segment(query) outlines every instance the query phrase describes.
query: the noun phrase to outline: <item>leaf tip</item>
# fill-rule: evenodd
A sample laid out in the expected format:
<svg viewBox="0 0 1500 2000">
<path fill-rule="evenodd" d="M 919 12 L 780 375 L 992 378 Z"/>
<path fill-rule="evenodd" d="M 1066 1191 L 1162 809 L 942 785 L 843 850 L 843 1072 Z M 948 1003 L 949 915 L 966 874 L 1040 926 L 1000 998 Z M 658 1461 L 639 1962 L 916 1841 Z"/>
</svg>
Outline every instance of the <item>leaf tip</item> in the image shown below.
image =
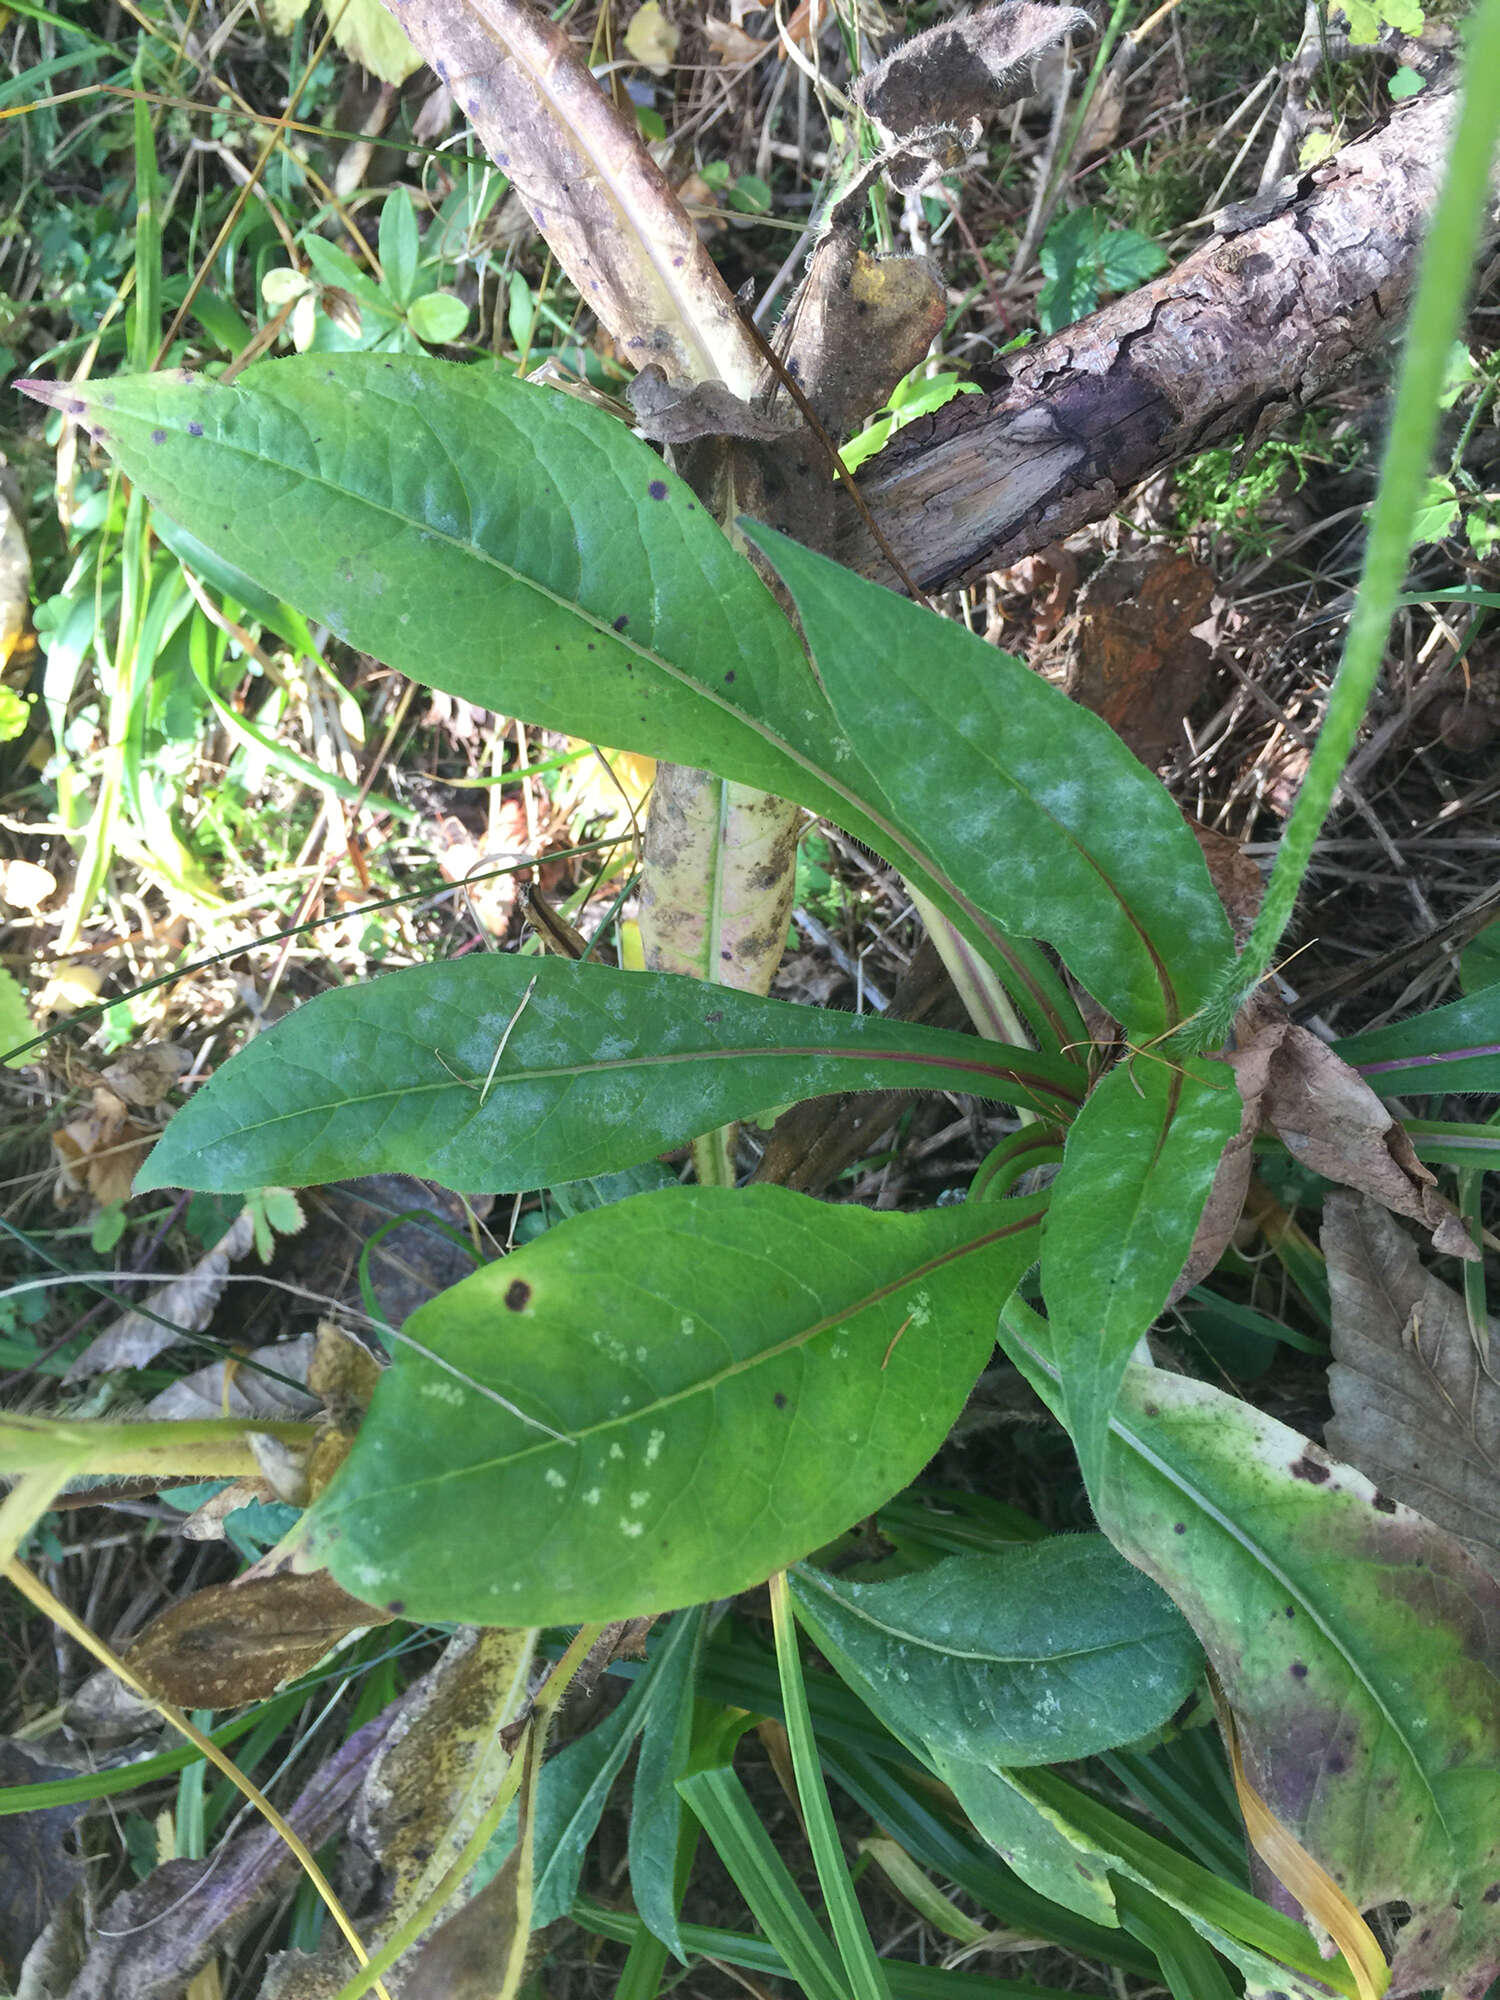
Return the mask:
<svg viewBox="0 0 1500 2000">
<path fill-rule="evenodd" d="M 77 394 L 72 385 L 66 382 L 50 381 L 39 378 L 17 378 L 11 385 L 16 391 L 44 405 L 58 409 L 70 416 L 83 416 L 88 408 L 85 400 Z"/>
</svg>

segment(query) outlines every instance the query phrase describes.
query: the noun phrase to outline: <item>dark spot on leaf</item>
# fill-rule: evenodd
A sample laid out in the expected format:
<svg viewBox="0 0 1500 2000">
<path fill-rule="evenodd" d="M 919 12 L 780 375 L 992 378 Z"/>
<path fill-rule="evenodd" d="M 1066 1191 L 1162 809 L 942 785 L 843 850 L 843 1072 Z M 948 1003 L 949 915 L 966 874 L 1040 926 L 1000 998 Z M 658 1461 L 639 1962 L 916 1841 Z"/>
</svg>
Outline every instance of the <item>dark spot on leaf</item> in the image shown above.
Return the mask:
<svg viewBox="0 0 1500 2000">
<path fill-rule="evenodd" d="M 622 613 L 613 622 L 613 628 L 618 632 L 623 632 L 629 623 L 629 618 L 628 614 Z"/>
<path fill-rule="evenodd" d="M 1346 1759 L 1341 1752 L 1330 1752 L 1325 1761 L 1325 1769 L 1335 1775 L 1341 1774 L 1348 1768 Z"/>
<path fill-rule="evenodd" d="M 730 949 L 726 948 L 721 950 L 721 961 L 730 961 L 733 955 Z"/>
<path fill-rule="evenodd" d="M 785 1394 L 781 1392 L 776 1392 L 773 1396 L 773 1404 L 778 1410 L 786 1408 L 787 1398 Z"/>
<path fill-rule="evenodd" d="M 1326 1483 L 1330 1477 L 1329 1468 L 1319 1464 L 1304 1453 L 1298 1460 L 1292 1463 L 1290 1470 L 1294 1477 L 1316 1485 Z"/>
<path fill-rule="evenodd" d="M 1148 1403 L 1143 1406 L 1144 1414 L 1149 1418 L 1156 1418 L 1160 1416 L 1160 1407 L 1153 1403 Z"/>
<path fill-rule="evenodd" d="M 531 1296 L 531 1286 L 524 1280 L 516 1279 L 508 1287 L 504 1296 L 504 1304 L 509 1311 L 520 1311 L 527 1305 Z"/>
<path fill-rule="evenodd" d="M 158 445 L 167 441 L 167 432 L 163 429 L 154 429 L 151 434 L 151 442 Z"/>
<path fill-rule="evenodd" d="M 393 1616 L 399 1616 L 403 1614 L 405 1609 L 405 1599 L 393 1599 L 388 1601 L 386 1609 Z"/>
<path fill-rule="evenodd" d="M 1298 1661 L 1292 1663 L 1289 1670 L 1292 1677 L 1298 1679 L 1305 1679 L 1309 1670 L 1305 1663 Z"/>
<path fill-rule="evenodd" d="M 715 1010 L 708 1013 L 703 1017 L 706 1023 L 716 1023 L 723 1019 L 722 1010 Z"/>
<path fill-rule="evenodd" d="M 726 684 L 732 684 L 736 678 L 736 671 L 732 669 L 726 672 L 724 679 Z"/>
<path fill-rule="evenodd" d="M 586 642 L 586 649 L 592 651 L 596 650 L 595 642 Z"/>
<path fill-rule="evenodd" d="M 200 424 L 196 422 L 190 422 L 187 427 L 188 435 L 196 437 L 200 437 L 204 435 L 204 427 Z"/>
<path fill-rule="evenodd" d="M 86 410 L 87 406 L 82 399 L 70 398 L 63 405 L 70 413 L 82 415 Z"/>
<path fill-rule="evenodd" d="M 1180 1535 L 1185 1534 L 1186 1530 L 1185 1522 L 1178 1522 L 1174 1524 L 1173 1533 Z"/>
<path fill-rule="evenodd" d="M 1482 1900 L 1487 1904 L 1492 1904 L 1500 1900 L 1500 1882 L 1490 1884 L 1483 1893 Z"/>
<path fill-rule="evenodd" d="M 666 499 L 668 490 L 666 483 L 658 478 L 651 481 L 648 487 L 648 494 L 653 500 L 660 501 Z"/>
<path fill-rule="evenodd" d="M 1294 1619 L 1296 1614 L 1295 1606 L 1289 1604 L 1285 1608 L 1284 1616 L 1288 1619 Z"/>
<path fill-rule="evenodd" d="M 1372 1500 L 1372 1507 L 1377 1511 L 1387 1514 L 1392 1514 L 1396 1511 L 1397 1503 L 1384 1495 L 1377 1492 Z"/>
</svg>

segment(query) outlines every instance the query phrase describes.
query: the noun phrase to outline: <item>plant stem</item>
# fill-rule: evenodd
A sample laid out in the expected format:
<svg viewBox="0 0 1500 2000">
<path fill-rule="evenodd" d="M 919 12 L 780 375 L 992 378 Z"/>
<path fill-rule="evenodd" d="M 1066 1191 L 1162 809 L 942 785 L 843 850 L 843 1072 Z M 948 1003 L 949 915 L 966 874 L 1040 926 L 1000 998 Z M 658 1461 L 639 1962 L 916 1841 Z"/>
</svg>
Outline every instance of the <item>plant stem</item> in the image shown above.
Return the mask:
<svg viewBox="0 0 1500 2000">
<path fill-rule="evenodd" d="M 1443 185 L 1425 241 L 1360 580 L 1341 662 L 1304 781 L 1281 842 L 1261 909 L 1247 946 L 1192 1026 L 1190 1048 L 1207 1048 L 1221 1044 L 1239 1007 L 1269 969 L 1286 928 L 1380 671 L 1410 552 L 1412 530 L 1434 451 L 1450 350 L 1459 332 L 1488 197 L 1490 166 L 1500 128 L 1500 0 L 1481 0 L 1471 19 L 1465 78 Z"/>
<path fill-rule="evenodd" d="M 7 1413 L 0 1417 L 0 1464 L 9 1475 L 67 1464 L 67 1476 L 235 1477 L 256 1475 L 260 1469 L 249 1440 L 252 1433 L 271 1436 L 291 1446 L 310 1446 L 317 1433 L 313 1422 L 247 1418 L 121 1423 L 48 1421 Z"/>
</svg>

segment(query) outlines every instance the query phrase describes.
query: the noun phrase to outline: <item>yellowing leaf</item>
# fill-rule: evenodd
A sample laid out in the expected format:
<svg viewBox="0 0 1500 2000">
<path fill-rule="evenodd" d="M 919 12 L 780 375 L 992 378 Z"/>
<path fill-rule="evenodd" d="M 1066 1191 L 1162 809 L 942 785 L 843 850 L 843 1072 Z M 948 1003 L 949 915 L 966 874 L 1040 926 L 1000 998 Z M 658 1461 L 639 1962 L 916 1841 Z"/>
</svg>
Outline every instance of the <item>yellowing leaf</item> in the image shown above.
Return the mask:
<svg viewBox="0 0 1500 2000">
<path fill-rule="evenodd" d="M 334 38 L 339 47 L 380 81 L 396 86 L 402 83 L 422 65 L 422 57 L 416 52 L 400 26 L 378 0 L 351 0 L 333 15 Z"/>
<path fill-rule="evenodd" d="M 657 75 L 666 75 L 675 56 L 680 38 L 680 31 L 666 19 L 658 0 L 646 0 L 632 18 L 624 37 L 625 48 L 634 59 Z"/>
<path fill-rule="evenodd" d="M 330 11 L 335 42 L 343 51 L 381 81 L 398 86 L 420 67 L 423 59 L 413 49 L 402 28 L 377 0 L 337 0 Z M 285 35 L 306 15 L 311 0 L 265 0 L 266 17 L 273 31 Z"/>
<path fill-rule="evenodd" d="M 10 972 L 0 967 L 0 1054 L 30 1040 L 36 1032 L 28 1012 L 22 987 Z M 22 1056 L 8 1060 L 7 1067 L 22 1067 L 35 1056 Z"/>
<path fill-rule="evenodd" d="M 273 32 L 287 36 L 308 11 L 310 0 L 264 0 L 264 10 L 266 19 Z"/>
</svg>

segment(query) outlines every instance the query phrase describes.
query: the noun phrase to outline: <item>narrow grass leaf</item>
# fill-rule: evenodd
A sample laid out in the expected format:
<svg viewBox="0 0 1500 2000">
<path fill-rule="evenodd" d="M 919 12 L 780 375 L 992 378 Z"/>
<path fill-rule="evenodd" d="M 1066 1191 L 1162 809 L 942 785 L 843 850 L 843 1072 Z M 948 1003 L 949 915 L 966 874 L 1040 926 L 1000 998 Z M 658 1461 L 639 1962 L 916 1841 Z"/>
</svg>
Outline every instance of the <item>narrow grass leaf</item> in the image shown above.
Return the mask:
<svg viewBox="0 0 1500 2000">
<path fill-rule="evenodd" d="M 1335 1052 L 1350 1064 L 1379 1095 L 1393 1097 L 1500 1092 L 1500 985 L 1487 985 L 1459 1000 L 1390 1025 L 1344 1038 L 1334 1045 Z"/>
<path fill-rule="evenodd" d="M 854 2000 L 891 2000 L 883 1968 L 856 1898 L 822 1773 L 802 1676 L 798 1630 L 784 1570 L 769 1580 L 774 1640 L 797 1796 L 834 1937 Z"/>
<path fill-rule="evenodd" d="M 676 1784 L 687 1768 L 700 1657 L 708 1612 L 702 1606 L 678 1613 L 652 1657 L 658 1690 L 643 1722 L 628 1828 L 628 1853 L 631 1889 L 635 1904 L 650 1931 L 685 1964 L 687 1958 L 680 1931 L 677 1871 L 685 1808 Z"/>
<path fill-rule="evenodd" d="M 681 1781 L 682 1792 L 756 1920 L 808 2000 L 851 2000 L 837 1957 L 786 1866 L 774 1848 L 739 1779 L 727 1766 L 717 1766 L 696 1772 Z"/>
</svg>

